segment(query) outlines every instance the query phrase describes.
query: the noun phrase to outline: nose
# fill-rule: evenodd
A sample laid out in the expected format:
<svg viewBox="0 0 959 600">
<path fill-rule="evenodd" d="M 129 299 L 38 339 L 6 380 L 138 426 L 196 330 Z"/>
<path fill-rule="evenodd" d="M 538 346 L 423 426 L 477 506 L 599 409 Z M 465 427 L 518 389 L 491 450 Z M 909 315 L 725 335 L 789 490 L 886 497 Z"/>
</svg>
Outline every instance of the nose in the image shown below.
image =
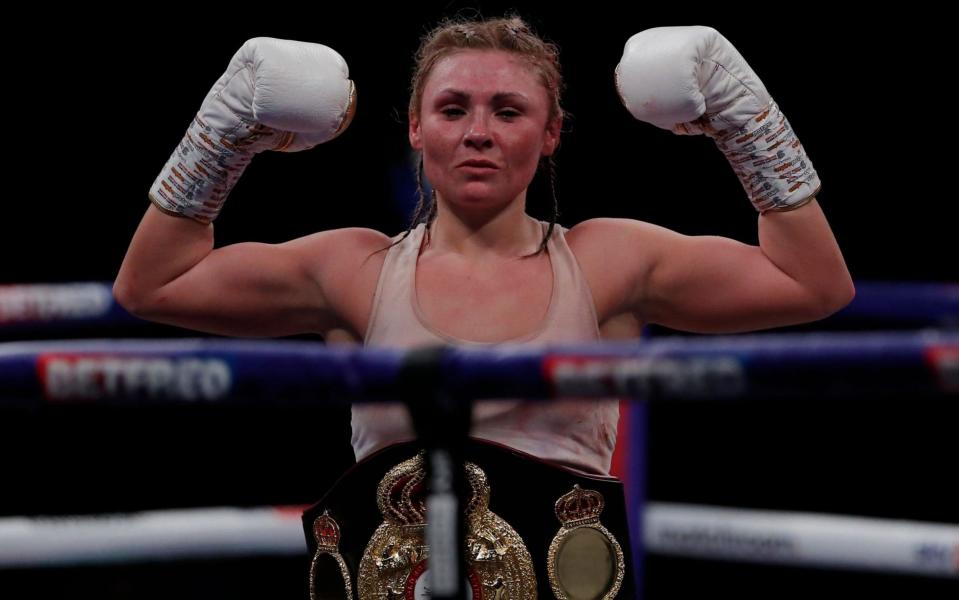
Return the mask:
<svg viewBox="0 0 959 600">
<path fill-rule="evenodd" d="M 481 114 L 475 114 L 464 137 L 464 144 L 469 147 L 478 148 L 487 148 L 492 146 L 492 138 L 489 132 L 488 124 L 485 116 Z"/>
</svg>

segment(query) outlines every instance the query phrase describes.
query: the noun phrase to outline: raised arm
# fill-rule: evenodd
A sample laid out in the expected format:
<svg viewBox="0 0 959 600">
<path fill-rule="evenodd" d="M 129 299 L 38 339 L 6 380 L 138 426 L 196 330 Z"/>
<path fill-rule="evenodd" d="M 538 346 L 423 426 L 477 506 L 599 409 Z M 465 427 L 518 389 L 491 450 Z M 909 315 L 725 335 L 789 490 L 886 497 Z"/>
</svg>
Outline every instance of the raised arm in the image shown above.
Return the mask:
<svg viewBox="0 0 959 600">
<path fill-rule="evenodd" d="M 623 269 L 611 284 L 618 308 L 635 311 L 642 319 L 682 330 L 707 333 L 736 332 L 796 324 L 822 318 L 846 305 L 854 296 L 854 286 L 837 243 L 815 198 L 821 188 L 819 178 L 796 135 L 760 80 L 730 42 L 709 27 L 663 27 L 642 31 L 629 39 L 615 77 L 622 100 L 635 118 L 681 135 L 708 134 L 726 156 L 759 214 L 759 246 L 715 236 L 686 236 L 646 223 L 620 219 L 594 219 L 575 227 L 586 262 L 602 254 L 623 257 Z"/>
<path fill-rule="evenodd" d="M 362 316 L 360 302 L 369 294 L 363 295 L 364 283 L 376 278 L 380 262 L 368 256 L 391 242 L 386 235 L 369 229 L 353 228 L 325 231 L 280 244 L 240 243 L 213 249 L 213 226 L 166 215 L 151 206 L 145 215 L 125 257 L 114 287 L 116 299 L 132 313 L 145 319 L 216 334 L 245 337 L 267 337 L 322 332 L 334 327 L 348 328 Z"/>
<path fill-rule="evenodd" d="M 117 301 L 141 317 L 201 330 L 234 335 L 279 335 L 313 330 L 334 318 L 323 284 L 324 278 L 336 279 L 335 273 L 351 248 L 374 246 L 371 241 L 384 241 L 385 236 L 364 230 L 331 231 L 277 245 L 251 243 L 237 244 L 214 250 L 212 224 L 228 194 L 255 154 L 266 150 L 295 151 L 309 149 L 338 135 L 350 123 L 355 97 L 345 62 L 334 50 L 318 44 L 257 37 L 246 42 L 234 56 L 226 72 L 211 89 L 183 139 L 150 189 L 151 205 L 136 231 L 113 288 Z"/>
</svg>

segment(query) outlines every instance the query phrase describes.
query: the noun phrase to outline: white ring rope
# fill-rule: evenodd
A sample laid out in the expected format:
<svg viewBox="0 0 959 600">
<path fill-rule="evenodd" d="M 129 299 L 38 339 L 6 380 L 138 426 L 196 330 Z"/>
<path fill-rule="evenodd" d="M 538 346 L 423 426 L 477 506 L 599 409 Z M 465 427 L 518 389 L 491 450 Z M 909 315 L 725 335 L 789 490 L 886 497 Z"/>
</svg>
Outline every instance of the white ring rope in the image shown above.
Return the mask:
<svg viewBox="0 0 959 600">
<path fill-rule="evenodd" d="M 806 513 L 779 512 L 665 503 L 648 503 L 644 513 L 644 538 L 647 551 L 662 554 L 855 570 L 877 570 L 959 578 L 959 525 Z M 187 510 L 168 510 L 129 514 L 73 517 L 0 517 L 0 568 L 46 567 L 259 555 L 307 555 L 300 515 L 304 507 L 270 507 L 262 508 L 207 508 Z"/>
<path fill-rule="evenodd" d="M 959 575 L 959 525 L 808 513 L 796 513 L 662 503 L 649 503 L 644 513 L 644 540 L 648 551 L 663 554 L 856 570 L 876 570 L 955 577 Z"/>
</svg>

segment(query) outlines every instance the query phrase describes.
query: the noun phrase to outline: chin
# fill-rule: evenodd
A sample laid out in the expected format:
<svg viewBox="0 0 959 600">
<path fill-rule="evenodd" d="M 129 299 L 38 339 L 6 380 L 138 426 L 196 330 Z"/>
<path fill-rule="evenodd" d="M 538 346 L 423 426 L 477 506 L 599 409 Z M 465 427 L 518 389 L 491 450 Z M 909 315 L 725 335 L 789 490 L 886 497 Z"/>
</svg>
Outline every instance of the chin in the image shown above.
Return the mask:
<svg viewBox="0 0 959 600">
<path fill-rule="evenodd" d="M 454 204 L 473 207 L 496 207 L 508 205 L 515 196 L 505 197 L 503 195 L 483 194 L 464 194 L 457 199 Z"/>
<path fill-rule="evenodd" d="M 481 187 L 477 186 L 475 187 L 467 185 L 461 192 L 461 197 L 471 197 L 480 198 L 490 202 L 509 202 L 521 195 L 524 189 L 505 189 L 501 187 Z"/>
</svg>

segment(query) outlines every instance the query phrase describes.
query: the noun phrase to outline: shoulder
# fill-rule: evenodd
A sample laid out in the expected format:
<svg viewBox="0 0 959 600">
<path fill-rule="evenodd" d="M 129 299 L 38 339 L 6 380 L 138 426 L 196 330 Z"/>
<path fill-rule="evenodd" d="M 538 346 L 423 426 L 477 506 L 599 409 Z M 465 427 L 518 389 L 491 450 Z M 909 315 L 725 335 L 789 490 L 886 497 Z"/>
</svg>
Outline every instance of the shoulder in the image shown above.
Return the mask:
<svg viewBox="0 0 959 600">
<path fill-rule="evenodd" d="M 301 254 L 332 310 L 340 319 L 342 327 L 361 339 L 365 330 L 378 280 L 390 245 L 395 239 L 383 233 L 369 228 L 352 227 L 325 231 L 302 238 Z"/>
<path fill-rule="evenodd" d="M 601 217 L 585 220 L 575 225 L 566 232 L 567 239 L 574 238 L 579 241 L 589 244 L 605 244 L 627 241 L 627 237 L 634 242 L 636 236 L 654 236 L 669 230 L 654 224 L 634 219 L 624 218 Z"/>
<path fill-rule="evenodd" d="M 393 238 L 384 233 L 373 229 L 360 227 L 349 227 L 330 231 L 337 236 L 339 241 L 350 245 L 356 248 L 365 247 L 371 249 L 377 249 L 391 243 Z"/>
<path fill-rule="evenodd" d="M 641 292 L 651 270 L 667 241 L 669 230 L 649 223 L 632 219 L 616 218 L 596 218 L 580 222 L 565 232 L 565 239 L 590 286 L 601 324 L 604 319 L 628 310 Z"/>
<path fill-rule="evenodd" d="M 617 260 L 642 256 L 645 264 L 687 237 L 664 227 L 639 220 L 623 218 L 594 218 L 582 222 L 569 229 L 565 234 L 566 241 L 580 260 L 608 259 L 613 255 Z"/>
<path fill-rule="evenodd" d="M 325 272 L 333 272 L 343 269 L 352 269 L 372 260 L 376 256 L 385 257 L 386 251 L 379 252 L 382 248 L 387 248 L 394 240 L 382 232 L 367 228 L 352 227 L 322 231 L 283 244 L 299 255 L 310 267 Z"/>
</svg>

